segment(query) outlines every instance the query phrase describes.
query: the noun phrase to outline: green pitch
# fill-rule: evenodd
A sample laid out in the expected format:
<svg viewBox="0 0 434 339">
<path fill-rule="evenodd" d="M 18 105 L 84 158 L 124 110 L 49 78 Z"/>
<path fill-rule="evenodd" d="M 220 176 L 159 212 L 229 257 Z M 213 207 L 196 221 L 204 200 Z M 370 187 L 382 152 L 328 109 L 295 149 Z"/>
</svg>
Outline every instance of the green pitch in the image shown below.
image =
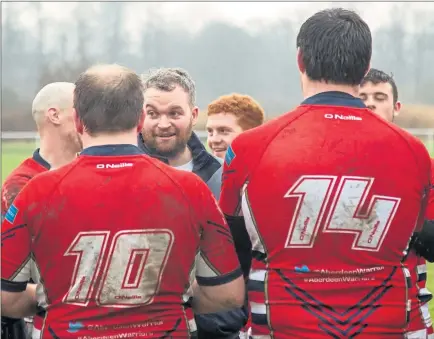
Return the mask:
<svg viewBox="0 0 434 339">
<path fill-rule="evenodd" d="M 2 183 L 6 177 L 13 169 L 19 165 L 22 160 L 31 155 L 34 150 L 36 146 L 36 141 L 31 141 L 27 142 L 3 142 L 1 147 Z M 430 291 L 434 292 L 434 264 L 430 264 L 428 272 L 428 286 L 427 286 Z M 430 304 L 430 308 L 432 316 L 434 317 L 434 300 Z"/>
<path fill-rule="evenodd" d="M 36 147 L 36 139 L 31 141 L 19 142 L 2 142 L 1 147 L 1 166 L 2 183 L 12 170 L 18 166 L 24 159 L 32 155 L 33 152 Z"/>
</svg>

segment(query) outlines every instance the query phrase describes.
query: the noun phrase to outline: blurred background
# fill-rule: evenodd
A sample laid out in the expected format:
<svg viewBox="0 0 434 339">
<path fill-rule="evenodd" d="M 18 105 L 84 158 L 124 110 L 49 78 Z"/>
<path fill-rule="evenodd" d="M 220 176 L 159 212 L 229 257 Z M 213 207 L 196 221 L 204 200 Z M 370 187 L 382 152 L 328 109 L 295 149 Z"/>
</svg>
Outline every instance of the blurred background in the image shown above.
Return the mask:
<svg viewBox="0 0 434 339">
<path fill-rule="evenodd" d="M 119 63 L 142 73 L 152 67 L 182 67 L 188 70 L 196 81 L 199 107 L 204 110 L 209 102 L 221 95 L 236 92 L 248 94 L 257 99 L 266 110 L 267 118 L 276 116 L 289 110 L 302 100 L 295 58 L 295 38 L 300 25 L 308 16 L 321 9 L 338 6 L 357 10 L 372 28 L 374 45 L 372 66 L 393 74 L 398 86 L 400 99 L 403 103 L 403 110 L 396 123 L 423 139 L 433 150 L 434 103 L 434 3 L 334 2 L 294 2 L 290 3 L 244 2 L 207 3 L 189 2 L 2 2 L 2 117 L 1 122 L 2 140 L 35 140 L 34 125 L 31 115 L 31 102 L 40 88 L 53 81 L 74 81 L 78 74 L 94 63 Z M 206 113 L 202 113 L 197 129 L 202 136 Z"/>
</svg>

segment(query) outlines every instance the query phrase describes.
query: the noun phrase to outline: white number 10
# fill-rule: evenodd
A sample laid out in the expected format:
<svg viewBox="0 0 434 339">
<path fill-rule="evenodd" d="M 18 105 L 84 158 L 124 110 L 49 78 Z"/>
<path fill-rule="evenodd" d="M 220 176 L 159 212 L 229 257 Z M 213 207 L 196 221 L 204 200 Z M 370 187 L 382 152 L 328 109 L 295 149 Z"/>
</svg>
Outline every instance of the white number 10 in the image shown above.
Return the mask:
<svg viewBox="0 0 434 339">
<path fill-rule="evenodd" d="M 110 231 L 80 232 L 75 238 L 64 255 L 77 257 L 71 280 L 71 287 L 62 302 L 83 306 L 88 304 L 98 280 L 98 288 L 95 299 L 98 305 L 109 307 L 129 307 L 150 304 L 158 291 L 161 279 L 174 239 L 173 233 L 167 229 L 157 230 L 131 230 L 117 232 L 113 237 L 108 253 L 104 256 L 110 234 Z M 105 263 L 102 274 L 98 275 L 104 262 Z"/>
<path fill-rule="evenodd" d="M 380 248 L 399 205 L 401 198 L 373 195 L 365 213 L 360 213 L 374 181 L 373 178 L 343 176 L 335 188 L 338 181 L 337 176 L 303 176 L 289 189 L 284 198 L 297 198 L 297 203 L 291 223 L 285 246 L 287 248 L 312 248 L 320 225 L 324 222 L 324 233 L 346 233 L 356 235 L 351 249 L 357 250 L 378 251 Z M 330 197 L 336 187 L 335 196 L 330 208 L 329 213 L 325 213 Z"/>
</svg>

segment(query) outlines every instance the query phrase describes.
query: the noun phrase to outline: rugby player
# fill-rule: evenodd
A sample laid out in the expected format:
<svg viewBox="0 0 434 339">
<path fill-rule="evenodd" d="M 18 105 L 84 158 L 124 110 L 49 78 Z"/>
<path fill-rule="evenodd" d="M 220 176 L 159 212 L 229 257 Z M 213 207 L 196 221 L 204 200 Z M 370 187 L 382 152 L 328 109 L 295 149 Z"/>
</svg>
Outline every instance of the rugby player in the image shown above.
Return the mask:
<svg viewBox="0 0 434 339">
<path fill-rule="evenodd" d="M 411 299 L 411 306 L 410 321 L 406 338 L 414 338 L 419 339 L 434 338 L 434 332 L 428 303 L 432 298 L 432 294 L 426 287 L 427 271 L 426 260 L 416 255 L 414 251 L 409 251 L 406 262 L 410 270 L 412 280 L 412 284 L 410 288 L 416 294 Z M 359 95 L 367 107 L 380 116 L 390 122 L 393 122 L 395 117 L 400 113 L 401 107 L 401 103 L 398 99 L 398 89 L 393 77 L 378 69 L 371 68 L 361 84 Z"/>
<path fill-rule="evenodd" d="M 403 337 L 407 327 L 407 271 L 401 263 L 415 228 L 419 230 L 423 223 L 423 208 L 430 186 L 431 164 L 427 149 L 417 138 L 374 114 L 359 98 L 359 87 L 370 66 L 372 47 L 370 27 L 355 13 L 349 10 L 334 8 L 318 12 L 303 23 L 297 37 L 297 63 L 300 73 L 304 100 L 296 109 L 261 126 L 238 135 L 226 152 L 220 205 L 228 220 L 236 244 L 248 236 L 252 244 L 252 265 L 249 282 L 249 300 L 251 312 L 253 338 L 348 338 L 357 337 L 381 339 Z"/>
<path fill-rule="evenodd" d="M 72 112 L 72 108 L 74 84 L 66 82 L 55 82 L 47 85 L 40 90 L 35 97 L 32 104 L 32 114 L 35 121 L 40 139 L 40 147 L 33 152 L 33 155 L 25 160 L 6 177 L 1 189 L 1 202 L 2 218 L 12 203 L 19 191 L 36 175 L 52 168 L 56 168 L 71 162 L 82 148 L 81 141 L 78 134 L 75 129 Z M 33 338 L 39 338 L 39 331 L 42 326 L 42 317 L 37 317 L 34 319 Z M 6 327 L 11 326 L 18 326 L 22 323 L 11 324 L 15 322 L 2 317 L 2 325 L 4 322 Z M 32 280 L 38 283 L 38 273 L 36 267 L 33 267 L 32 274 Z M 32 332 L 31 319 L 26 319 L 28 323 L 29 332 Z"/>
<path fill-rule="evenodd" d="M 217 199 L 219 198 L 221 186 L 222 160 L 208 153 L 200 140 L 192 130 L 197 120 L 199 110 L 196 104 L 196 94 L 195 83 L 189 74 L 185 70 L 177 68 L 162 68 L 151 70 L 142 77 L 144 85 L 144 101 L 146 116 L 142 130 L 138 137 L 138 144 L 142 151 L 180 170 L 191 172 L 199 176 L 207 185 Z M 237 337 L 240 329 L 247 323 L 247 309 L 238 309 L 222 313 L 210 315 L 198 315 L 194 317 L 187 300 L 186 311 L 192 333 L 197 328 L 198 334 L 201 339 L 211 339 L 215 338 L 228 339 Z"/>
<path fill-rule="evenodd" d="M 228 147 L 234 138 L 244 131 L 254 128 L 263 124 L 264 120 L 264 111 L 260 104 L 250 96 L 236 93 L 222 96 L 210 103 L 207 108 L 207 113 L 208 117 L 206 125 L 206 129 L 208 134 L 207 143 L 213 154 L 219 158 L 224 159 Z"/>
<path fill-rule="evenodd" d="M 221 96 L 209 104 L 207 108 L 207 112 L 208 118 L 206 123 L 206 127 L 208 135 L 207 139 L 207 143 L 213 154 L 217 157 L 224 159 L 227 149 L 235 137 L 245 131 L 264 124 L 264 111 L 260 104 L 250 96 L 234 93 L 233 94 Z M 237 254 L 249 253 L 251 249 L 251 243 L 247 243 L 248 248 L 244 249 L 237 247 Z M 249 331 L 250 325 L 248 321 L 246 326 L 240 333 L 240 337 L 244 337 Z M 249 267 L 243 268 L 246 278 L 248 277 L 248 271 Z M 245 262 L 241 256 L 240 262 Z"/>
<path fill-rule="evenodd" d="M 208 153 L 197 135 L 193 132 L 193 128 L 197 121 L 199 110 L 196 104 L 196 91 L 194 81 L 185 70 L 178 68 L 162 68 L 151 70 L 143 76 L 145 92 L 145 105 L 146 117 L 143 128 L 139 136 L 139 146 L 145 153 L 157 158 L 178 169 L 195 173 L 206 183 L 217 199 L 219 198 L 221 185 L 222 161 Z"/>
<path fill-rule="evenodd" d="M 6 214 L 2 226 L 2 281 L 1 304 L 3 314 L 16 318 L 35 314 L 38 305 L 46 310 L 41 337 L 63 339 L 92 336 L 111 337 L 121 336 L 146 338 L 186 337 L 190 335 L 181 300 L 187 289 L 193 289 L 193 308 L 197 314 L 218 312 L 242 306 L 244 301 L 244 280 L 234 248 L 231 233 L 209 189 L 197 176 L 174 169 L 143 154 L 137 146 L 137 134 L 142 128 L 144 118 L 143 103 L 143 87 L 140 77 L 128 69 L 117 65 L 97 65 L 80 75 L 74 91 L 74 114 L 76 127 L 85 148 L 75 161 L 58 169 L 39 174 L 23 188 Z M 27 285 L 30 275 L 29 265 L 33 260 L 38 266 L 41 278 L 37 293 L 34 285 Z M 190 273 L 195 266 L 196 281 L 190 287 Z"/>
</svg>

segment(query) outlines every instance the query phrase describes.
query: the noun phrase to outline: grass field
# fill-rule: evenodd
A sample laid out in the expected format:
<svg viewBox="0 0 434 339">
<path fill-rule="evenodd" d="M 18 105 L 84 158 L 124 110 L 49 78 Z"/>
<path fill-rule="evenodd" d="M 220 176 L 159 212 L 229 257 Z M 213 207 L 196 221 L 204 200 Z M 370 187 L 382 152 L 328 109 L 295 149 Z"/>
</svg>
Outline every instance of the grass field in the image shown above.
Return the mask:
<svg viewBox="0 0 434 339">
<path fill-rule="evenodd" d="M 2 183 L 10 172 L 19 165 L 22 160 L 31 155 L 36 146 L 36 141 L 31 141 L 27 142 L 3 142 L 1 149 Z M 434 264 L 430 264 L 428 272 L 428 289 L 434 292 Z M 432 316 L 434 317 L 434 300 L 430 304 L 430 308 Z"/>
</svg>

